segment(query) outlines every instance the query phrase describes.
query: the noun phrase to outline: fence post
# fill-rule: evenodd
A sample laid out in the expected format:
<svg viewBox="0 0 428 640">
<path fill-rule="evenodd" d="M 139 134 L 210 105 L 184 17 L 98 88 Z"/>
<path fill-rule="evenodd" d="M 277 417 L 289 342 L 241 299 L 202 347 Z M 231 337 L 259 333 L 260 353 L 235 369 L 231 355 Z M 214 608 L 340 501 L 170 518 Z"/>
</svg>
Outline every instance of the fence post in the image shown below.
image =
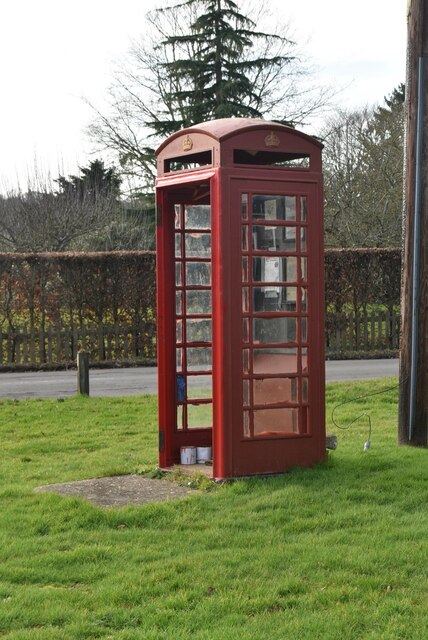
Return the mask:
<svg viewBox="0 0 428 640">
<path fill-rule="evenodd" d="M 79 351 L 77 355 L 77 374 L 78 393 L 82 395 L 89 395 L 89 356 L 88 352 L 84 351 Z"/>
</svg>

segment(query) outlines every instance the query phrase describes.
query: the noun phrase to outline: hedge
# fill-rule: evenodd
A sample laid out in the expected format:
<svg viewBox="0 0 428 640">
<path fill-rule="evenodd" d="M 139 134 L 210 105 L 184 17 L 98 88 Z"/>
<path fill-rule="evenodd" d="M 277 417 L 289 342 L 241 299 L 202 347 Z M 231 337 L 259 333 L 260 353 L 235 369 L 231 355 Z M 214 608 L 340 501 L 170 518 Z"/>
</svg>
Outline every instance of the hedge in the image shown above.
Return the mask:
<svg viewBox="0 0 428 640">
<path fill-rule="evenodd" d="M 0 254 L 0 337 L 8 341 L 10 351 L 11 335 L 43 335 L 39 341 L 40 363 L 46 362 L 44 335 L 53 329 L 75 336 L 84 330 L 105 330 L 116 336 L 120 328 L 128 327 L 133 336 L 142 333 L 141 348 L 137 342 L 132 353 L 141 355 L 142 360 L 153 361 L 156 355 L 155 340 L 156 296 L 155 253 L 147 251 L 122 252 L 10 254 Z M 343 314 L 353 312 L 355 319 L 365 316 L 370 304 L 394 314 L 399 306 L 401 257 L 399 249 L 332 249 L 325 252 L 327 333 L 337 332 L 343 322 Z M 73 343 L 70 352 L 74 352 L 77 345 Z"/>
</svg>

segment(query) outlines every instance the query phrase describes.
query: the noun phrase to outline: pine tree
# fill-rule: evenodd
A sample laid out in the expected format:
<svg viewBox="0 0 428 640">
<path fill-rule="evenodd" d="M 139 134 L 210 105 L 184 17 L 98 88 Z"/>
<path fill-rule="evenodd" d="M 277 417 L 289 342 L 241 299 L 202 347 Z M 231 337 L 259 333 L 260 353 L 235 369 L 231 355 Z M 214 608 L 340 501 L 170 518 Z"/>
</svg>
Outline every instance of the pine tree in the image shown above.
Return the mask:
<svg viewBox="0 0 428 640">
<path fill-rule="evenodd" d="M 240 12 L 238 6 L 233 0 L 190 0 L 176 7 L 189 7 L 196 11 L 197 17 L 190 27 L 189 33 L 182 35 L 170 35 L 161 44 L 168 47 L 191 47 L 195 54 L 193 58 L 178 58 L 164 64 L 165 73 L 174 80 L 172 84 L 175 88 L 165 95 L 168 108 L 164 112 L 165 118 L 161 117 L 149 124 L 158 134 L 165 136 L 178 128 L 213 119 L 232 117 L 263 117 L 261 94 L 257 79 L 264 70 L 287 65 L 293 60 L 292 56 L 282 55 L 255 57 L 251 56 L 255 41 L 269 41 L 276 40 L 286 45 L 291 44 L 286 38 L 257 31 L 255 22 Z M 180 105 L 179 117 L 171 121 L 171 110 Z"/>
</svg>

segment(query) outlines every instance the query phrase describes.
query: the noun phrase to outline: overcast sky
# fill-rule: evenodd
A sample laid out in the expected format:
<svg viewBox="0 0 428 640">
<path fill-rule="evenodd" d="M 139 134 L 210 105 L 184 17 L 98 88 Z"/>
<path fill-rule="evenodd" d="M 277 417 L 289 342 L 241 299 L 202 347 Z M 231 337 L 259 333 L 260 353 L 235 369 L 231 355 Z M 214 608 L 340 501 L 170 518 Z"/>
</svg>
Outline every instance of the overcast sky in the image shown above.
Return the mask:
<svg viewBox="0 0 428 640">
<path fill-rule="evenodd" d="M 132 38 L 137 38 L 142 31 L 147 10 L 160 4 L 154 0 L 23 0 L 16 2 L 4 0 L 1 13 L 0 60 L 1 103 L 0 110 L 0 190 L 15 188 L 18 182 L 25 187 L 28 175 L 33 175 L 35 163 L 43 174 L 73 173 L 94 158 L 93 146 L 83 131 L 93 115 L 82 98 L 86 98 L 101 106 L 116 62 L 124 56 Z M 359 0 L 354 3 L 336 0 L 270 0 L 280 18 L 292 24 L 294 35 L 319 69 L 319 77 L 324 83 L 343 88 L 338 98 L 342 105 L 353 107 L 381 102 L 405 77 L 406 39 L 406 0 Z"/>
</svg>

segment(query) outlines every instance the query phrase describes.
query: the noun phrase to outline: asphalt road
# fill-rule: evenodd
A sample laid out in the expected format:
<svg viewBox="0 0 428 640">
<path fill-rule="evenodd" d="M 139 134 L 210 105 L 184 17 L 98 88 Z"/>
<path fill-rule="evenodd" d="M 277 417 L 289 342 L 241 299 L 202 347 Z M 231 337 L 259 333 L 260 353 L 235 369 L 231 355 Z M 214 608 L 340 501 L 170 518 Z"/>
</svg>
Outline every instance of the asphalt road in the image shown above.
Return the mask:
<svg viewBox="0 0 428 640">
<path fill-rule="evenodd" d="M 71 396 L 76 393 L 77 385 L 77 374 L 75 370 L 67 371 L 18 373 L 0 373 L 0 398 L 54 398 Z M 115 396 L 124 395 L 155 394 L 157 390 L 157 369 L 153 367 L 141 367 L 137 368 L 111 369 L 94 369 L 90 371 L 90 395 L 95 396 Z M 326 375 L 327 381 L 347 381 L 361 379 L 369 379 L 398 375 L 398 359 L 383 360 L 326 361 Z"/>
</svg>

